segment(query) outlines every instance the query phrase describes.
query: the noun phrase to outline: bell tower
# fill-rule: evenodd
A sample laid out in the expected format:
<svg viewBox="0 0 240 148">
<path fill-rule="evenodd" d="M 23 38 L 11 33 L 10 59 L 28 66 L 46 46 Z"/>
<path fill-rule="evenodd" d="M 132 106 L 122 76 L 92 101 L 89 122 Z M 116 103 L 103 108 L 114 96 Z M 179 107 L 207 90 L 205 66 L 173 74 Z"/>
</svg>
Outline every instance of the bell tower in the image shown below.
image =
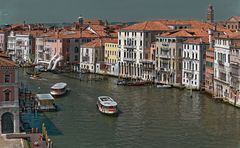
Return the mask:
<svg viewBox="0 0 240 148">
<path fill-rule="evenodd" d="M 212 5 L 210 3 L 208 6 L 207 18 L 207 22 L 210 23 L 214 23 L 214 10 Z"/>
</svg>

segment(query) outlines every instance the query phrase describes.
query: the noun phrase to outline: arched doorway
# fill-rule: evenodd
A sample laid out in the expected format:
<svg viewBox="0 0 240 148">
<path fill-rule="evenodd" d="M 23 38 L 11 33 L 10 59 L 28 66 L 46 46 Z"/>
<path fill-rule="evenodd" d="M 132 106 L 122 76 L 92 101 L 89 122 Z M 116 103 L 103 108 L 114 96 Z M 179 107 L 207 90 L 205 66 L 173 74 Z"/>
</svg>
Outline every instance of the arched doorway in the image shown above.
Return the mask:
<svg viewBox="0 0 240 148">
<path fill-rule="evenodd" d="M 3 114 L 1 118 L 1 123 L 2 131 L 3 135 L 5 133 L 13 133 L 14 131 L 14 125 L 13 120 L 14 122 L 13 114 L 8 112 L 7 112 Z"/>
</svg>

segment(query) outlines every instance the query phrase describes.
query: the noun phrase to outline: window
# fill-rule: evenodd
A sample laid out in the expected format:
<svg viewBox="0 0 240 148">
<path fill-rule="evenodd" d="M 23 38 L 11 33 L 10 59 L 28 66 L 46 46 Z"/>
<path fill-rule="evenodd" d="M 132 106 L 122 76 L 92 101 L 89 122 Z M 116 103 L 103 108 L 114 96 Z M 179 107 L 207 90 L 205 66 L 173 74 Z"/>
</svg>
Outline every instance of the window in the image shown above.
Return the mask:
<svg viewBox="0 0 240 148">
<path fill-rule="evenodd" d="M 140 41 L 140 46 L 142 46 L 142 41 Z"/>
<path fill-rule="evenodd" d="M 5 74 L 5 83 L 10 83 L 10 74 Z"/>
<path fill-rule="evenodd" d="M 78 47 L 75 47 L 74 52 L 76 53 L 80 52 L 79 51 Z"/>
<path fill-rule="evenodd" d="M 78 55 L 75 55 L 75 61 L 79 60 L 78 59 Z"/>
<path fill-rule="evenodd" d="M 9 91 L 8 89 L 4 91 L 4 101 L 10 101 L 10 89 Z"/>
<path fill-rule="evenodd" d="M 78 43 L 80 41 L 77 39 L 75 39 L 75 43 Z"/>
</svg>

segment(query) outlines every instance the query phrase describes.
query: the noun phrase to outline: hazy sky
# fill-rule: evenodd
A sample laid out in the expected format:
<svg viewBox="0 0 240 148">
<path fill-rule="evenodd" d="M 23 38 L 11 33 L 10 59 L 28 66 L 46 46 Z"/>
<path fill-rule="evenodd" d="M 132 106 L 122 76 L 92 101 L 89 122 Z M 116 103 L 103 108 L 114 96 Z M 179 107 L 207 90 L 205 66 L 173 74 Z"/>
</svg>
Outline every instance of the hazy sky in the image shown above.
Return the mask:
<svg viewBox="0 0 240 148">
<path fill-rule="evenodd" d="M 91 19 L 95 19 L 97 18 L 105 20 L 106 19 L 110 21 L 139 21 L 155 19 L 194 19 L 205 20 L 207 11 L 207 7 L 210 2 L 215 8 L 215 20 L 222 20 L 227 18 L 233 15 L 240 15 L 240 0 L 0 0 L 0 24 L 13 23 L 21 23 L 25 20 L 27 23 L 31 23 L 60 22 L 70 22 L 75 21 L 78 16 L 81 15 L 85 18 Z"/>
</svg>

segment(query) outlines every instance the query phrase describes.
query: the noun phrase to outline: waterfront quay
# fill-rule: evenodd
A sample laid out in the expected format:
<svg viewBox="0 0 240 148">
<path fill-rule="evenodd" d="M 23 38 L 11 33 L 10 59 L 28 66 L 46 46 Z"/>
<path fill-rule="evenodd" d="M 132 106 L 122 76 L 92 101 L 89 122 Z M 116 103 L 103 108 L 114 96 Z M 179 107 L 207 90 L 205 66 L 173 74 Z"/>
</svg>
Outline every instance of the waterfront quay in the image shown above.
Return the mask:
<svg viewBox="0 0 240 148">
<path fill-rule="evenodd" d="M 35 122 L 34 127 L 41 126 L 41 123 L 45 123 L 49 136 L 54 143 L 54 147 L 59 148 L 64 148 L 69 147 L 73 148 L 86 147 L 120 147 L 136 147 L 140 148 L 151 147 L 155 148 L 164 147 L 217 147 L 215 148 L 236 147 L 239 145 L 240 132 L 239 121 L 240 114 L 238 109 L 226 104 L 217 102 L 213 100 L 209 96 L 197 91 L 193 91 L 193 97 L 190 97 L 189 90 L 172 88 L 168 89 L 157 88 L 153 85 L 136 87 L 132 86 L 126 86 L 116 85 L 117 78 L 108 78 L 108 80 L 96 81 L 82 81 L 72 78 L 78 74 L 68 74 L 70 77 L 66 77 L 67 74 L 55 74 L 48 72 L 40 74 L 43 80 L 31 80 L 24 70 L 19 75 L 19 77 L 22 83 L 27 84 L 28 88 L 34 93 L 48 93 L 52 85 L 58 82 L 66 82 L 71 89 L 71 91 L 68 95 L 55 99 L 59 108 L 58 112 L 37 113 L 34 118 L 38 118 L 39 123 Z M 117 102 L 121 112 L 118 117 L 112 117 L 101 114 L 96 107 L 97 96 L 107 95 L 112 97 Z M 90 75 L 82 75 L 83 79 Z"/>
</svg>

